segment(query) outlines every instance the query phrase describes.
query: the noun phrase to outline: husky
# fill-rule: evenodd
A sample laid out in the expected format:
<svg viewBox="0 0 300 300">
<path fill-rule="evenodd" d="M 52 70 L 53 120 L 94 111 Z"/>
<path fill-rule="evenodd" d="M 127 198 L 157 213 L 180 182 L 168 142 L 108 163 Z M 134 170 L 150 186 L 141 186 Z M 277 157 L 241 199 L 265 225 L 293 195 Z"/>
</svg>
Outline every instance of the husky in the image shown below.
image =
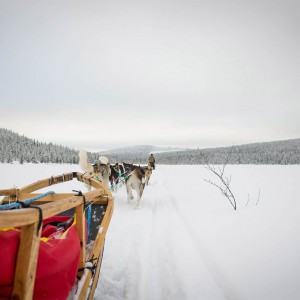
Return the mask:
<svg viewBox="0 0 300 300">
<path fill-rule="evenodd" d="M 114 165 L 110 165 L 111 175 L 110 173 L 109 179 L 111 187 L 111 189 L 113 192 L 117 192 L 119 183 L 120 183 L 120 175 L 118 171 L 116 170 Z"/>
<path fill-rule="evenodd" d="M 127 200 L 128 202 L 134 198 L 132 194 L 132 190 L 133 188 L 136 192 L 137 196 L 137 202 L 136 207 L 138 207 L 141 198 L 143 193 L 146 181 L 146 177 L 145 170 L 143 167 L 137 166 L 130 164 L 123 163 L 125 170 L 128 174 L 126 177 L 125 181 L 127 193 Z"/>
<path fill-rule="evenodd" d="M 124 169 L 122 165 L 122 164 L 117 163 L 113 165 L 110 165 L 111 170 L 111 174 L 109 177 L 109 179 L 111 186 L 112 191 L 117 192 L 120 186 L 122 186 L 122 185 L 124 181 Z"/>
<path fill-rule="evenodd" d="M 111 171 L 109 163 L 108 158 L 104 156 L 100 156 L 99 158 L 99 162 L 97 162 L 93 164 L 88 163 L 87 154 L 85 150 L 81 150 L 79 154 L 79 165 L 82 170 L 86 173 L 94 177 L 100 181 L 104 183 L 109 187 L 109 176 L 111 175 Z"/>
<path fill-rule="evenodd" d="M 142 168 L 144 170 L 145 174 L 145 184 L 147 185 L 149 184 L 150 176 L 151 178 L 153 168 L 152 168 L 150 164 L 146 165 L 148 166 L 139 166 L 139 168 Z M 127 170 L 127 172 L 133 168 L 136 167 L 135 165 L 123 162 L 123 167 L 124 165 L 125 170 Z"/>
</svg>

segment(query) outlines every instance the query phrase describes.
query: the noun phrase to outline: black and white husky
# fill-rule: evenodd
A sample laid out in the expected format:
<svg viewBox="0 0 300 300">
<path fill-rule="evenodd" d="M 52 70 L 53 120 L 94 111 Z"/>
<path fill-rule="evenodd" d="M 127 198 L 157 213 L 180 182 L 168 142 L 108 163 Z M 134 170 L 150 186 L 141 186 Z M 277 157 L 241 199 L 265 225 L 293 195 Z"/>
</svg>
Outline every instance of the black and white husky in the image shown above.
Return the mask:
<svg viewBox="0 0 300 300">
<path fill-rule="evenodd" d="M 104 156 L 100 156 L 99 158 L 99 162 L 97 162 L 93 164 L 88 163 L 88 161 L 87 154 L 85 150 L 81 150 L 79 154 L 79 165 L 82 170 L 90 175 L 91 175 L 100 181 L 104 183 L 109 187 L 109 177 L 111 173 L 110 164 L 109 166 L 108 158 Z"/>
<path fill-rule="evenodd" d="M 117 192 L 119 188 L 123 185 L 125 173 L 124 172 L 124 168 L 122 164 L 117 163 L 113 165 L 110 165 L 111 173 L 110 177 L 109 175 L 109 179 L 111 186 L 111 188 L 113 192 Z"/>
</svg>

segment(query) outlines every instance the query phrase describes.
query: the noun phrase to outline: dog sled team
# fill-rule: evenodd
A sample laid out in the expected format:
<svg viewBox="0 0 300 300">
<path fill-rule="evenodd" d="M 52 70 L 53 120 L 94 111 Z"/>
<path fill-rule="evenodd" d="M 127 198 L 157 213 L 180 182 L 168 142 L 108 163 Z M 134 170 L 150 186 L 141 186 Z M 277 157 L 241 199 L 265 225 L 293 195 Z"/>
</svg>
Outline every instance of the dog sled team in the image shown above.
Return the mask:
<svg viewBox="0 0 300 300">
<path fill-rule="evenodd" d="M 152 153 L 148 160 L 149 162 L 147 166 L 143 166 L 131 164 L 123 162 L 122 163 L 110 164 L 107 157 L 103 156 L 99 156 L 99 161 L 93 164 L 88 163 L 87 151 L 81 150 L 79 154 L 79 165 L 82 170 L 100 181 L 105 183 L 113 192 L 117 192 L 118 188 L 125 182 L 127 193 L 127 200 L 129 201 L 133 199 L 133 188 L 136 192 L 137 198 L 137 203 L 136 205 L 138 208 L 141 197 L 142 197 L 145 186 L 149 184 L 150 177 L 154 168 L 155 170 L 155 159 Z"/>
</svg>

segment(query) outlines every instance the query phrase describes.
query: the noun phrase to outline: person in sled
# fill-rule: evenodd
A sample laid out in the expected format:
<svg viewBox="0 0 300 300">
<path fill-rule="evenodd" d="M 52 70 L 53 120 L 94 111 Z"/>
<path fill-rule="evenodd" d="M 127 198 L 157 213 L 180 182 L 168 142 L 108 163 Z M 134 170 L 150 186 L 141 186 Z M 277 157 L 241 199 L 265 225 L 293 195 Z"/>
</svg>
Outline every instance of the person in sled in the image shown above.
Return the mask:
<svg viewBox="0 0 300 300">
<path fill-rule="evenodd" d="M 148 159 L 149 164 L 153 170 L 154 168 L 155 170 L 155 159 L 153 154 L 151 154 Z"/>
</svg>

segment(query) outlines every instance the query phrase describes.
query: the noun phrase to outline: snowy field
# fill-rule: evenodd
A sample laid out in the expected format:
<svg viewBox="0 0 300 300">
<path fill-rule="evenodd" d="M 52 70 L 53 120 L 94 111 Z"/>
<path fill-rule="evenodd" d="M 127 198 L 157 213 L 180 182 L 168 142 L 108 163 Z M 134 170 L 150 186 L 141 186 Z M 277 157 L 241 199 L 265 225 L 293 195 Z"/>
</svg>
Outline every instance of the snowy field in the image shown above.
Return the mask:
<svg viewBox="0 0 300 300">
<path fill-rule="evenodd" d="M 135 201 L 127 204 L 125 186 L 121 187 L 115 195 L 115 209 L 107 235 L 102 268 L 95 299 L 114 300 L 128 299 L 133 300 L 197 299 L 268 300 L 293 300 L 300 299 L 300 230 L 300 166 L 226 166 L 226 176 L 232 176 L 231 188 L 237 200 L 237 211 L 234 211 L 228 200 L 221 195 L 217 188 L 207 183 L 204 179 L 218 180 L 215 176 L 202 166 L 168 166 L 158 165 L 150 180 L 150 184 L 146 187 L 138 209 L 134 209 Z M 40 164 L 0 164 L 0 170 L 2 175 L 0 188 L 22 187 L 36 180 L 71 171 L 81 171 L 78 166 L 72 165 Z M 75 180 L 70 186 L 70 190 L 79 186 Z"/>
</svg>

